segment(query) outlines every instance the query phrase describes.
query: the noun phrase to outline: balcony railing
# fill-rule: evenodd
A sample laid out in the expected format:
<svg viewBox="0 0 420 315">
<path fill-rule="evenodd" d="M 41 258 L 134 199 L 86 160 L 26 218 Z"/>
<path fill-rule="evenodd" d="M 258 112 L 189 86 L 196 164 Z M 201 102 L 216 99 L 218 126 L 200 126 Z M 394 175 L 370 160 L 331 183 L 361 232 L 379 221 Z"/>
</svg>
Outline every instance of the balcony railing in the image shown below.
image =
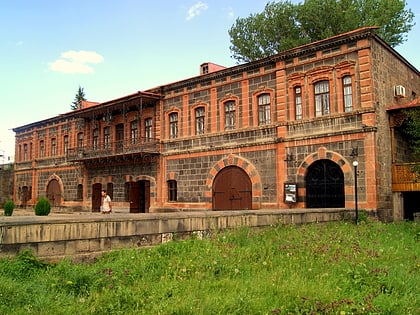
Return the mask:
<svg viewBox="0 0 420 315">
<path fill-rule="evenodd" d="M 159 142 L 157 139 L 143 138 L 142 139 L 130 140 L 132 139 L 96 144 L 75 148 L 69 149 L 67 153 L 67 158 L 71 161 L 78 161 L 89 160 L 99 158 L 107 158 L 115 156 L 121 156 L 131 154 L 150 154 L 155 155 L 159 154 Z"/>
</svg>

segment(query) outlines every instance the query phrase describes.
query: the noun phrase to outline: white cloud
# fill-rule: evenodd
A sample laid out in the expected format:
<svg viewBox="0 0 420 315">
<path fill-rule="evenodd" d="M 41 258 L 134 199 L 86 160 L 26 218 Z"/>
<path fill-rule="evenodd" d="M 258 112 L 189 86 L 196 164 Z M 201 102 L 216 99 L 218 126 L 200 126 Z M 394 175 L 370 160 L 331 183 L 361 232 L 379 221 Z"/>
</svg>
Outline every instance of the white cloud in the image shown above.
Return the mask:
<svg viewBox="0 0 420 315">
<path fill-rule="evenodd" d="M 206 10 L 208 9 L 208 5 L 207 4 L 200 1 L 192 5 L 188 10 L 186 20 L 190 20 L 201 14 L 201 12 Z"/>
<path fill-rule="evenodd" d="M 89 73 L 93 73 L 94 71 L 93 67 L 89 64 L 97 64 L 103 62 L 104 58 L 99 54 L 95 52 L 91 51 L 84 51 L 82 50 L 78 51 L 70 50 L 61 54 L 60 58 L 53 62 L 49 64 L 49 68 L 53 71 L 65 73 L 80 73 L 84 74 Z"/>
</svg>

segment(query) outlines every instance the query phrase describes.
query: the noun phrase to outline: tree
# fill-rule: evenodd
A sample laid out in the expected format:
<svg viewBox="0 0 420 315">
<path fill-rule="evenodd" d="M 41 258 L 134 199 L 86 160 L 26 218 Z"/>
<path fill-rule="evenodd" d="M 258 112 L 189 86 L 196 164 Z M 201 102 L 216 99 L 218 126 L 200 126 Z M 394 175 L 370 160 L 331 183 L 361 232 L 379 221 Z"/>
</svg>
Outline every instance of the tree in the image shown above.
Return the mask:
<svg viewBox="0 0 420 315">
<path fill-rule="evenodd" d="M 239 62 L 247 62 L 266 57 L 303 44 L 327 38 L 342 33 L 366 26 L 375 26 L 379 27 L 377 34 L 390 45 L 394 47 L 406 41 L 406 35 L 414 25 L 414 13 L 409 9 L 405 9 L 405 0 L 306 0 L 302 3 L 294 5 L 290 1 L 268 2 L 262 13 L 252 14 L 246 18 L 238 18 L 228 32 L 230 36 L 232 57 Z"/>
<path fill-rule="evenodd" d="M 79 86 L 79 87 L 74 100 L 71 105 L 71 109 L 74 110 L 83 108 L 82 107 L 82 101 L 86 101 L 84 89 L 83 88 Z"/>
<path fill-rule="evenodd" d="M 407 136 L 409 141 L 410 147 L 413 153 L 413 159 L 418 162 L 420 161 L 420 107 L 416 107 L 416 108 L 403 111 L 406 117 L 403 126 L 403 133 Z M 420 164 L 416 164 L 413 168 L 413 172 L 415 172 L 417 176 L 417 180 L 420 180 Z"/>
</svg>

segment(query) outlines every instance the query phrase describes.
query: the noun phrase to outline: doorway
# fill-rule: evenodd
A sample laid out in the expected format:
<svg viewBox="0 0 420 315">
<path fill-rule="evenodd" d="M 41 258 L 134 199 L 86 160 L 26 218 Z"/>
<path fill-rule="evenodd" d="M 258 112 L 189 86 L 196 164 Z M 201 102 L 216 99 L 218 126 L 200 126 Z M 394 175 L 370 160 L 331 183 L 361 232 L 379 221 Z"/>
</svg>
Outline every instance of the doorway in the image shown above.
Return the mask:
<svg viewBox="0 0 420 315">
<path fill-rule="evenodd" d="M 252 209 L 252 184 L 248 174 L 240 168 L 236 166 L 229 166 L 222 169 L 216 176 L 214 180 L 212 189 L 213 193 L 213 210 L 245 210 Z"/>
<path fill-rule="evenodd" d="M 341 208 L 345 206 L 344 181 L 344 175 L 339 165 L 327 159 L 323 159 L 315 162 L 309 167 L 305 180 L 306 184 L 306 204 L 307 208 Z"/>
<path fill-rule="evenodd" d="M 403 219 L 406 220 L 412 221 L 419 218 L 416 217 L 420 215 L 420 211 L 418 206 L 418 202 L 420 199 L 420 191 L 411 191 L 409 192 L 404 192 L 403 195 L 403 205 L 404 209 L 403 214 Z"/>
<path fill-rule="evenodd" d="M 57 179 L 53 179 L 48 183 L 47 188 L 47 197 L 50 202 L 51 206 L 60 206 L 61 204 L 61 192 L 60 185 Z"/>
<path fill-rule="evenodd" d="M 135 182 L 131 182 L 129 189 L 130 191 L 130 213 L 145 213 L 149 212 L 150 204 L 150 180 L 140 180 Z"/>
<path fill-rule="evenodd" d="M 102 184 L 100 183 L 96 183 L 92 185 L 92 212 L 100 212 L 101 202 L 101 196 Z"/>
</svg>

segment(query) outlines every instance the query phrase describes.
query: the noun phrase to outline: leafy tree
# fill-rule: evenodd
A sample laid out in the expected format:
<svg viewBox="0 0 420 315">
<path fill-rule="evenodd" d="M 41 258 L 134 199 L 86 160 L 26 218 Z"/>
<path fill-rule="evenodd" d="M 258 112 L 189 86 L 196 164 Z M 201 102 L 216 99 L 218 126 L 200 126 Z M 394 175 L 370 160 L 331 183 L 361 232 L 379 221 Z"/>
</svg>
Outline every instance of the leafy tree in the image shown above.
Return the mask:
<svg viewBox="0 0 420 315">
<path fill-rule="evenodd" d="M 294 4 L 287 1 L 269 2 L 261 13 L 253 14 L 246 18 L 238 18 L 228 32 L 230 36 L 232 57 L 239 62 L 247 62 L 262 58 L 303 44 L 319 40 L 356 29 L 365 26 L 378 26 L 377 34 L 390 45 L 394 47 L 406 41 L 406 35 L 414 25 L 414 14 L 410 9 L 406 9 L 405 0 L 306 0 L 302 3 Z"/>
<path fill-rule="evenodd" d="M 420 161 L 420 107 L 415 107 L 417 108 L 403 111 L 407 118 L 403 126 L 403 131 L 408 137 L 410 145 L 414 155 L 414 158 L 417 162 Z M 420 165 L 414 165 L 413 170 L 417 176 L 418 181 L 420 178 Z"/>
<path fill-rule="evenodd" d="M 83 88 L 79 86 L 79 87 L 74 100 L 71 105 L 71 109 L 74 110 L 83 108 L 82 107 L 82 101 L 86 101 L 84 89 Z"/>
</svg>

